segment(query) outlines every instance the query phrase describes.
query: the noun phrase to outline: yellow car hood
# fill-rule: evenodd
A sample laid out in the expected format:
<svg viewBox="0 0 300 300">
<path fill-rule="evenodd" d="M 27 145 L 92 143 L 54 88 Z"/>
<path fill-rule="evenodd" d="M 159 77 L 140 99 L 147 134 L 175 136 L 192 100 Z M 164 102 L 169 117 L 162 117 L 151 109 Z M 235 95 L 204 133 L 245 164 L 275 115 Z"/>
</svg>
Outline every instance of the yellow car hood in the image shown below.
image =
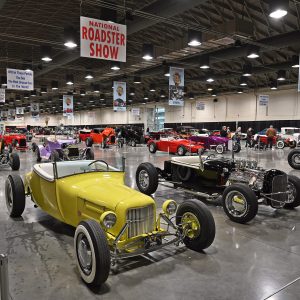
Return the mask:
<svg viewBox="0 0 300 300">
<path fill-rule="evenodd" d="M 141 205 L 153 204 L 154 200 L 150 197 L 143 194 L 131 188 L 127 187 L 124 183 L 124 173 L 118 172 L 104 172 L 102 173 L 98 172 L 96 173 L 76 175 L 58 179 L 58 187 L 62 189 L 71 189 L 78 197 L 115 211 L 118 204 L 121 204 L 130 207 L 137 207 Z"/>
</svg>

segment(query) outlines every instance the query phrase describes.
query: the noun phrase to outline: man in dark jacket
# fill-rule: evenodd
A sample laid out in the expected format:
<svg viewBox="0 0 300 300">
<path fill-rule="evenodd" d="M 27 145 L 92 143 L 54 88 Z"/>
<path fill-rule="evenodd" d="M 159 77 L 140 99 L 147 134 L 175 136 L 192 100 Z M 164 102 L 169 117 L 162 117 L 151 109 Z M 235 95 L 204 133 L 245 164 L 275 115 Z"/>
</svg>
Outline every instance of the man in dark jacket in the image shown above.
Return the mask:
<svg viewBox="0 0 300 300">
<path fill-rule="evenodd" d="M 220 131 L 220 136 L 223 137 L 227 137 L 227 133 L 228 135 L 227 131 L 227 127 L 226 126 L 222 126 L 222 129 Z"/>
</svg>

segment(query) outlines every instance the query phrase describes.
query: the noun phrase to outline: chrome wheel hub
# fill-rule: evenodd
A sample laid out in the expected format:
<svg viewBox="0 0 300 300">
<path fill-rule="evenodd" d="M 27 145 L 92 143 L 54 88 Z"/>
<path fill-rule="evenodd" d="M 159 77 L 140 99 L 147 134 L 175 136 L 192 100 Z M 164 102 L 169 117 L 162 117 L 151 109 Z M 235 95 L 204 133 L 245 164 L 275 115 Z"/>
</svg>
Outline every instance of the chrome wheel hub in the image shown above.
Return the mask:
<svg viewBox="0 0 300 300">
<path fill-rule="evenodd" d="M 287 202 L 289 203 L 293 203 L 295 199 L 296 193 L 296 189 L 294 185 L 290 183 L 288 183 L 287 190 L 288 198 Z"/>
<path fill-rule="evenodd" d="M 77 241 L 77 254 L 79 262 L 80 265 L 83 272 L 87 275 L 88 275 L 91 273 L 92 267 L 92 251 L 89 243 L 86 236 L 82 233 L 81 232 L 78 236 Z"/>
<path fill-rule="evenodd" d="M 300 163 L 300 155 L 298 154 L 294 154 L 292 157 L 292 159 L 294 163 L 295 164 L 299 165 Z"/>
<path fill-rule="evenodd" d="M 12 207 L 13 203 L 13 195 L 11 183 L 12 182 L 8 181 L 8 185 L 6 187 L 6 199 L 7 205 L 10 209 Z"/>
<path fill-rule="evenodd" d="M 147 189 L 149 185 L 149 173 L 148 175 L 147 171 L 143 170 L 141 170 L 139 174 L 139 182 L 141 186 L 143 189 Z"/>
<path fill-rule="evenodd" d="M 248 206 L 247 202 L 243 194 L 237 191 L 232 191 L 228 193 L 225 199 L 225 204 L 227 209 L 231 215 L 238 217 L 242 217 L 246 214 Z"/>
</svg>

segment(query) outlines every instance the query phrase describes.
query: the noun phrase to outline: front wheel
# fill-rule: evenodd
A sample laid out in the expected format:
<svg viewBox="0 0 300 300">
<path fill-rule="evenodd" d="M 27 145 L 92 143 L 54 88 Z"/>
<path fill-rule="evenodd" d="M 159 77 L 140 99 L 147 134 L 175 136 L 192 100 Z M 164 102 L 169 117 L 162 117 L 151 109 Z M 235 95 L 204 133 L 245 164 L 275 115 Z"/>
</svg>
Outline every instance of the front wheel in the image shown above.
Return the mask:
<svg viewBox="0 0 300 300">
<path fill-rule="evenodd" d="M 20 166 L 20 159 L 18 154 L 16 153 L 11 153 L 9 159 L 9 163 L 13 171 L 14 170 L 19 170 Z"/>
<path fill-rule="evenodd" d="M 85 142 L 87 147 L 92 147 L 93 143 L 93 139 L 91 137 L 87 137 L 89 138 L 86 138 Z"/>
<path fill-rule="evenodd" d="M 5 183 L 5 191 L 6 203 L 9 214 L 12 218 L 20 217 L 24 211 L 25 207 L 25 192 L 23 182 L 20 176 L 18 175 L 9 175 Z"/>
<path fill-rule="evenodd" d="M 277 140 L 276 147 L 279 149 L 284 149 L 285 146 L 284 141 L 280 140 L 278 142 Z"/>
<path fill-rule="evenodd" d="M 107 280 L 109 274 L 110 268 L 110 253 L 109 246 L 107 240 L 106 235 L 100 225 L 96 221 L 92 220 L 88 220 L 80 222 L 76 229 L 74 239 L 74 244 L 76 256 L 77 264 L 80 274 L 83 280 L 87 285 L 95 287 L 99 286 Z"/>
<path fill-rule="evenodd" d="M 300 151 L 299 149 L 295 149 L 291 151 L 290 152 L 288 155 L 288 162 L 291 167 L 297 170 L 300 170 Z"/>
<path fill-rule="evenodd" d="M 153 142 L 149 144 L 149 152 L 154 154 L 155 152 L 156 154 L 157 148 L 157 147 L 155 143 Z"/>
<path fill-rule="evenodd" d="M 184 156 L 185 155 L 187 151 L 185 147 L 183 146 L 179 146 L 177 150 L 177 154 L 180 156 Z"/>
<path fill-rule="evenodd" d="M 233 146 L 233 152 L 238 153 L 241 151 L 241 145 L 239 143 L 235 143 Z"/>
<path fill-rule="evenodd" d="M 214 219 L 211 213 L 205 204 L 202 203 L 195 199 L 191 199 L 184 202 L 179 206 L 176 215 L 176 224 L 180 226 L 184 237 L 183 241 L 187 248 L 198 252 L 209 247 L 214 240 L 215 236 L 215 224 Z"/>
<path fill-rule="evenodd" d="M 299 206 L 300 206 L 300 179 L 297 177 L 292 175 L 288 175 L 288 203 L 286 203 L 283 208 L 292 209 Z"/>
<path fill-rule="evenodd" d="M 293 149 L 294 147 L 295 149 L 297 145 L 296 141 L 290 141 L 289 143 L 289 147 Z"/>
<path fill-rule="evenodd" d="M 156 168 L 150 163 L 146 162 L 139 165 L 136 172 L 136 183 L 139 190 L 143 193 L 147 195 L 151 195 L 152 194 L 157 190 L 158 184 L 158 173 Z"/>
<path fill-rule="evenodd" d="M 87 148 L 86 150 L 85 157 L 86 160 L 94 160 L 94 153 L 92 149 L 91 148 Z"/>
<path fill-rule="evenodd" d="M 34 141 L 32 144 L 32 148 L 31 146 L 33 152 L 35 152 L 37 148 L 37 145 Z"/>
<path fill-rule="evenodd" d="M 215 151 L 219 154 L 223 154 L 224 152 L 224 146 L 220 144 L 218 146 L 217 144 Z"/>
<path fill-rule="evenodd" d="M 258 203 L 257 198 L 253 190 L 248 186 L 244 184 L 235 184 L 227 187 L 224 191 L 222 197 L 222 201 L 224 210 L 227 215 L 232 221 L 243 224 L 248 222 L 252 220 L 256 216 L 258 209 Z"/>
</svg>

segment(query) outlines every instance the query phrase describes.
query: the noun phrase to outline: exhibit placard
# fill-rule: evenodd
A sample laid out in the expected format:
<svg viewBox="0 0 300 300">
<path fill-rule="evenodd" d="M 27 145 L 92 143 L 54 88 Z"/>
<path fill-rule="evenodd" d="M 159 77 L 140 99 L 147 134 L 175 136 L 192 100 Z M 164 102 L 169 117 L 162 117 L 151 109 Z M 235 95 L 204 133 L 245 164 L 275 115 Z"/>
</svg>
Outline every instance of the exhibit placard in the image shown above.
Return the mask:
<svg viewBox="0 0 300 300">
<path fill-rule="evenodd" d="M 39 103 L 31 103 L 31 115 L 33 119 L 38 119 L 39 117 Z"/>
<path fill-rule="evenodd" d="M 259 95 L 259 105 L 262 106 L 268 106 L 269 100 L 269 95 Z"/>
<path fill-rule="evenodd" d="M 196 109 L 199 110 L 205 110 L 205 102 L 201 101 L 197 101 L 196 104 Z"/>
<path fill-rule="evenodd" d="M 2 112 L 1 110 L 1 121 L 6 121 L 7 119 L 7 110 L 3 110 Z"/>
<path fill-rule="evenodd" d="M 126 82 L 124 82 L 114 81 L 113 84 L 114 89 L 113 94 L 113 110 L 116 111 L 126 111 Z"/>
<path fill-rule="evenodd" d="M 126 25 L 119 24 L 101 20 L 80 16 L 80 42 L 81 48 L 80 53 L 81 57 L 85 57 L 98 59 L 115 61 L 126 62 L 126 48 L 127 38 L 126 34 L 127 30 Z"/>
<path fill-rule="evenodd" d="M 16 107 L 16 120 L 20 121 L 24 120 L 24 108 L 22 107 Z"/>
<path fill-rule="evenodd" d="M 16 69 L 13 69 L 7 68 L 7 89 L 22 90 L 26 90 L 30 91 L 34 89 L 34 75 L 33 71 L 28 71 Z"/>
<path fill-rule="evenodd" d="M 63 95 L 63 116 L 72 117 L 73 115 L 73 95 Z"/>
<path fill-rule="evenodd" d="M 131 112 L 133 116 L 139 116 L 140 114 L 140 108 L 132 108 Z"/>
<path fill-rule="evenodd" d="M 5 89 L 0 88 L 0 103 L 5 103 Z"/>
<path fill-rule="evenodd" d="M 169 105 L 178 106 L 183 106 L 184 104 L 184 69 L 182 68 L 178 68 L 170 67 L 169 88 Z"/>
<path fill-rule="evenodd" d="M 7 120 L 9 121 L 13 121 L 15 120 L 16 110 L 12 108 L 13 109 L 8 109 L 7 114 Z"/>
</svg>

